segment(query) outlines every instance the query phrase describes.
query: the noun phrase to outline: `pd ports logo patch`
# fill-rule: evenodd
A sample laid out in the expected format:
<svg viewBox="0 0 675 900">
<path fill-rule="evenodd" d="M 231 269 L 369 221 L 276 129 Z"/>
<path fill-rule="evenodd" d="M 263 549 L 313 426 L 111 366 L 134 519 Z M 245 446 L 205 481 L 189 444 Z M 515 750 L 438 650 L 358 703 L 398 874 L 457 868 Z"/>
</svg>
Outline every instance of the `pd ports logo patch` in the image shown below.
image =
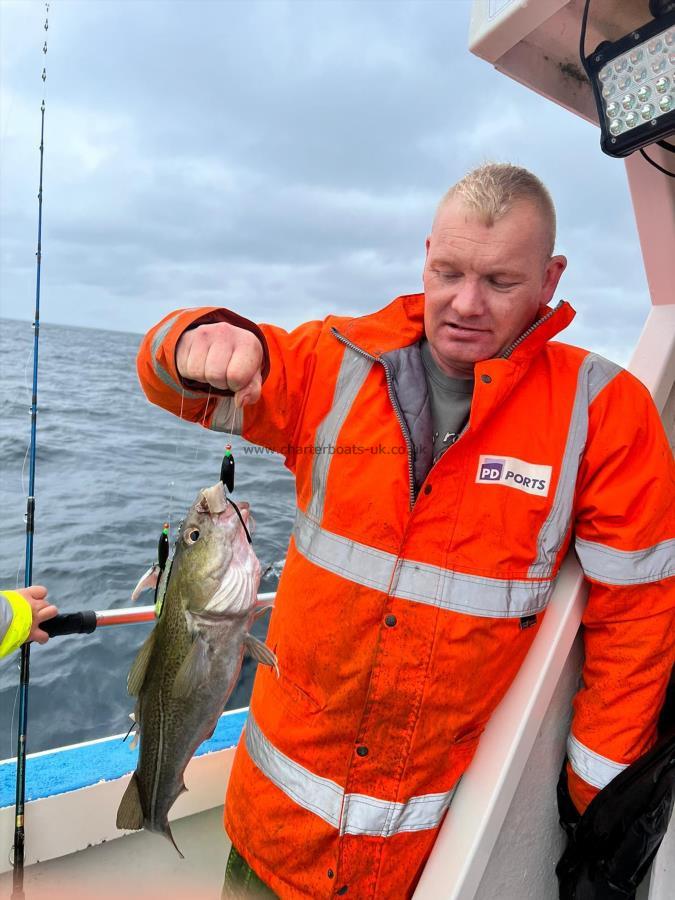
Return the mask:
<svg viewBox="0 0 675 900">
<path fill-rule="evenodd" d="M 486 460 L 479 466 L 479 476 L 477 480 L 480 481 L 494 482 L 500 480 L 503 472 L 504 464 L 504 460 L 490 459 L 481 456 L 481 460 Z"/>
<path fill-rule="evenodd" d="M 499 484 L 538 496 L 547 497 L 551 481 L 552 467 L 544 465 L 534 464 L 514 458 L 506 457 L 496 457 L 492 455 L 480 455 L 475 482 L 481 484 Z"/>
</svg>

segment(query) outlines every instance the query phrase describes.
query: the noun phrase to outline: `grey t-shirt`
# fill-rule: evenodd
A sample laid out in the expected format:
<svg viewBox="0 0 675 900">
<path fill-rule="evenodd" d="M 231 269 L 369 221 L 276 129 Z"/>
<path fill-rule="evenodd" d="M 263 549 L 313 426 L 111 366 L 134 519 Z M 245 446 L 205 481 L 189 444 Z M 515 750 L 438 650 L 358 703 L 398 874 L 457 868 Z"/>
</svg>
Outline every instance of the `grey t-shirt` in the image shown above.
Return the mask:
<svg viewBox="0 0 675 900">
<path fill-rule="evenodd" d="M 458 438 L 468 419 L 474 385 L 474 378 L 459 378 L 446 375 L 435 363 L 427 340 L 422 340 L 421 345 L 421 355 L 427 383 L 432 418 L 433 440 L 433 463 L 437 461 L 445 450 Z"/>
</svg>

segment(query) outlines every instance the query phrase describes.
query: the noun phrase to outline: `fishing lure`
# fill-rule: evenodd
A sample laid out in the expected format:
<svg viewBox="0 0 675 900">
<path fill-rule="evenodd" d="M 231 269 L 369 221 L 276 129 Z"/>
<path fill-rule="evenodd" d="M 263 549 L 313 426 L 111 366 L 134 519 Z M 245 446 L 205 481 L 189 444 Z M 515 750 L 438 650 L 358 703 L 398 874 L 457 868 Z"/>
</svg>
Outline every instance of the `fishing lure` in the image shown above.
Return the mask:
<svg viewBox="0 0 675 900">
<path fill-rule="evenodd" d="M 231 444 L 227 442 L 225 449 L 220 472 L 220 480 L 227 489 L 229 493 L 233 492 L 234 486 L 235 463 Z M 229 496 L 225 498 L 233 507 L 244 529 L 249 544 L 252 544 L 251 536 L 237 505 Z"/>
<path fill-rule="evenodd" d="M 221 466 L 220 479 L 229 492 L 232 493 L 234 489 L 234 484 L 235 464 L 232 452 L 232 445 L 228 443 L 225 448 L 224 454 Z"/>
<path fill-rule="evenodd" d="M 169 524 L 165 522 L 158 542 L 158 564 L 160 571 L 163 571 L 166 565 L 169 553 Z"/>
</svg>

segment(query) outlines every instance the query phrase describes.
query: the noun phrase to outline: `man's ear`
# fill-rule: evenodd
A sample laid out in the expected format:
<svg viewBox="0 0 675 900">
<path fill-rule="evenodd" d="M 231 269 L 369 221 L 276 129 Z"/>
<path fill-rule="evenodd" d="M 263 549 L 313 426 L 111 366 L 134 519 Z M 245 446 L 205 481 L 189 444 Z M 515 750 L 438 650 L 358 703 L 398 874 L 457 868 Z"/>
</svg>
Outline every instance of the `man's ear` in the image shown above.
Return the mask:
<svg viewBox="0 0 675 900">
<path fill-rule="evenodd" d="M 567 266 L 567 258 L 562 255 L 558 255 L 551 258 L 548 262 L 546 266 L 542 288 L 542 302 L 547 305 L 554 295 L 560 279 Z"/>
</svg>

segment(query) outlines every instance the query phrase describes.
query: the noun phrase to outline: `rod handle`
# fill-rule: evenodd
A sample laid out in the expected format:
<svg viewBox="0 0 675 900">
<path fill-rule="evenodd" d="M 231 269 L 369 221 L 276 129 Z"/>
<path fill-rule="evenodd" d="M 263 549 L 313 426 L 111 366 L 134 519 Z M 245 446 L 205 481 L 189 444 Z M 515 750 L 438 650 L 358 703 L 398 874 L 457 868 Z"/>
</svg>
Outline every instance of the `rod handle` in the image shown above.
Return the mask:
<svg viewBox="0 0 675 900">
<path fill-rule="evenodd" d="M 71 634 L 88 634 L 93 632 L 97 626 L 97 621 L 96 612 L 91 610 L 64 614 L 59 614 L 41 623 L 40 628 L 46 632 L 50 637 Z"/>
</svg>

